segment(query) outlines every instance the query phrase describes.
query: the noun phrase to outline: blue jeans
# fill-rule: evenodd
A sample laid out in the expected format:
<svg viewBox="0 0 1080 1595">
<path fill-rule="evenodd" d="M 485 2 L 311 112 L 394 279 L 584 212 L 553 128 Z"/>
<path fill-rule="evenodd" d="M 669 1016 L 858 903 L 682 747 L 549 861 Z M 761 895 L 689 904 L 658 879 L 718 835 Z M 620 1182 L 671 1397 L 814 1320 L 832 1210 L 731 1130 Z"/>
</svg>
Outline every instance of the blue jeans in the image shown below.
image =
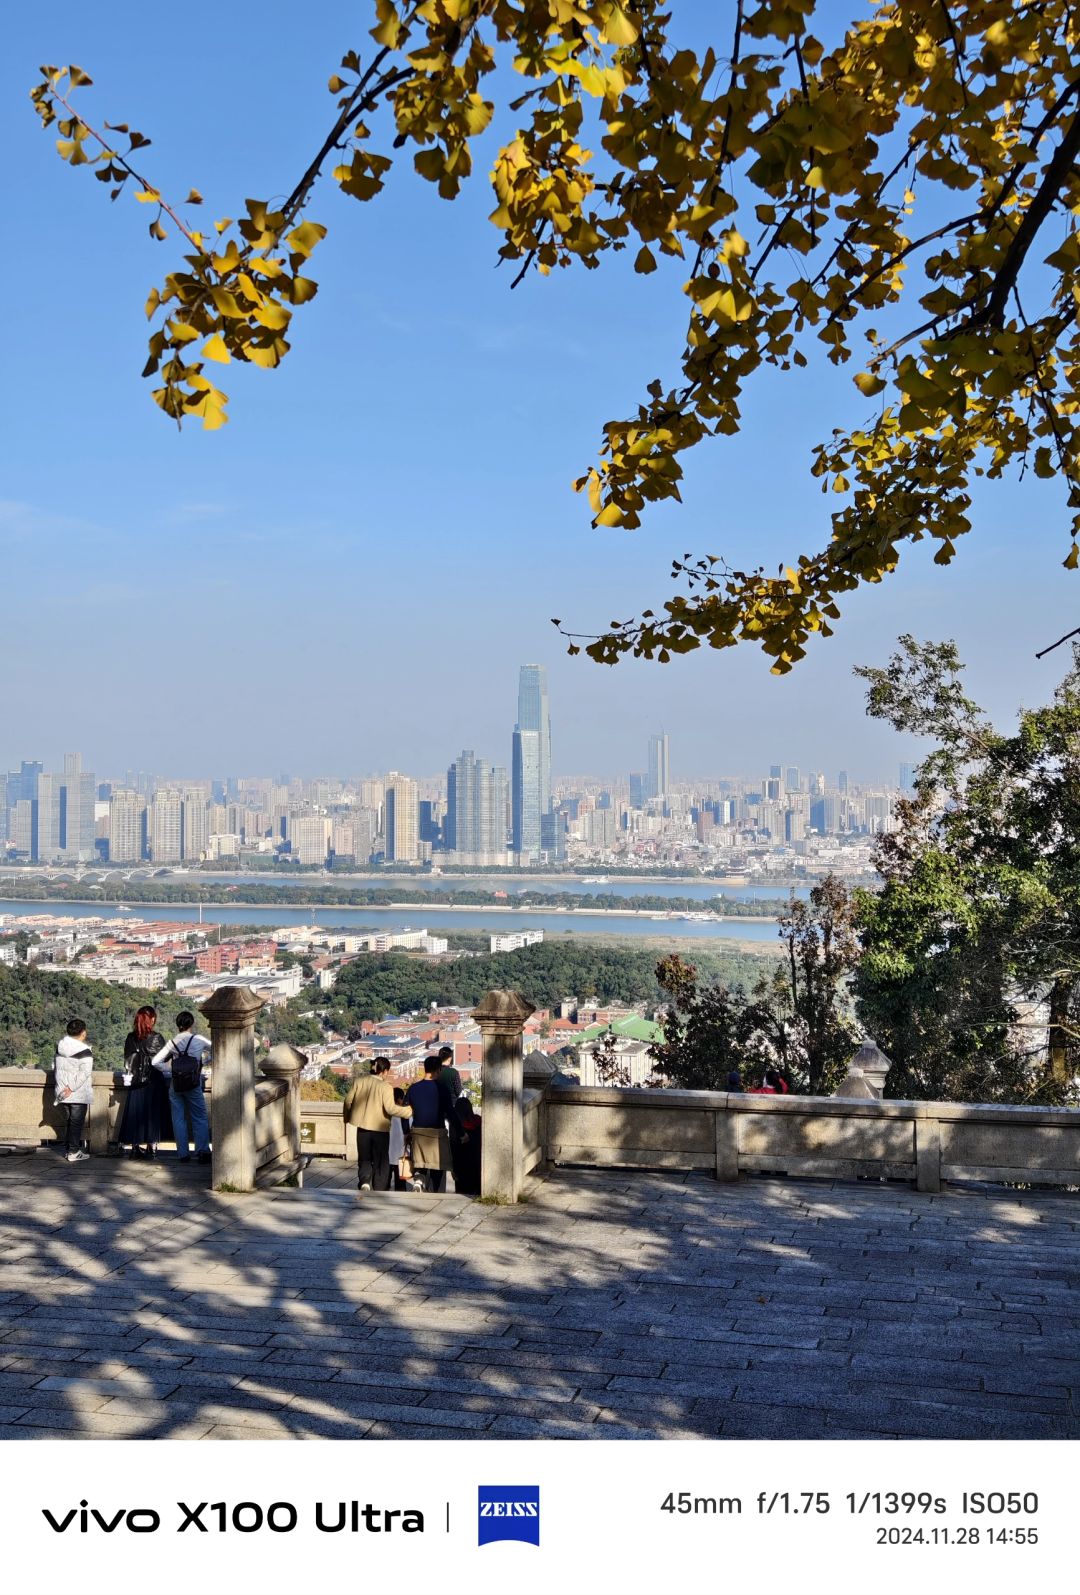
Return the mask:
<svg viewBox="0 0 1080 1595">
<path fill-rule="evenodd" d="M 185 1159 L 189 1154 L 189 1142 L 188 1138 L 189 1122 L 196 1152 L 201 1154 L 209 1152 L 210 1138 L 208 1115 L 204 1093 L 201 1084 L 189 1091 L 178 1095 L 169 1084 L 169 1098 L 174 1134 L 178 1156 Z"/>
</svg>

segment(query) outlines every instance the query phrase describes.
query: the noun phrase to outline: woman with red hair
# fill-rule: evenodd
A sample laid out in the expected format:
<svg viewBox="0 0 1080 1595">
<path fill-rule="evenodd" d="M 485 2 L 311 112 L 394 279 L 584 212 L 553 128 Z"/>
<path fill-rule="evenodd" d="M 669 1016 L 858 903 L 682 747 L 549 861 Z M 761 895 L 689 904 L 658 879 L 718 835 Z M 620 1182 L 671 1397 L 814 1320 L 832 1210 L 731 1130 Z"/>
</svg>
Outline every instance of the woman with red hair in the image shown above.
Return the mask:
<svg viewBox="0 0 1080 1595">
<path fill-rule="evenodd" d="M 153 1067 L 151 1059 L 166 1045 L 156 1030 L 157 1012 L 152 1006 L 143 1006 L 136 1012 L 133 1029 L 124 1042 L 124 1065 L 127 1096 L 118 1135 L 119 1144 L 130 1147 L 129 1157 L 155 1158 L 159 1141 L 171 1138 L 171 1117 L 168 1100 L 168 1084 L 160 1070 Z"/>
</svg>

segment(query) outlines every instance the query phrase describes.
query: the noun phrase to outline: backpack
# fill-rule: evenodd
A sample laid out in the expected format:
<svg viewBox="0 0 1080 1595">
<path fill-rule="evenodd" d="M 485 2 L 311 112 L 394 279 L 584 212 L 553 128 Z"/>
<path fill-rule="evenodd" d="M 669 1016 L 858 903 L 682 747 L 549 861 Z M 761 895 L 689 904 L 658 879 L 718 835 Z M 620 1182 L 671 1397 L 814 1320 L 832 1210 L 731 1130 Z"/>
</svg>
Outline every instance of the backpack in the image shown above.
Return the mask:
<svg viewBox="0 0 1080 1595">
<path fill-rule="evenodd" d="M 191 1038 L 190 1037 L 183 1052 L 177 1051 L 172 1066 L 172 1090 L 178 1094 L 186 1094 L 201 1084 L 201 1065 L 199 1061 L 190 1057 Z"/>
</svg>

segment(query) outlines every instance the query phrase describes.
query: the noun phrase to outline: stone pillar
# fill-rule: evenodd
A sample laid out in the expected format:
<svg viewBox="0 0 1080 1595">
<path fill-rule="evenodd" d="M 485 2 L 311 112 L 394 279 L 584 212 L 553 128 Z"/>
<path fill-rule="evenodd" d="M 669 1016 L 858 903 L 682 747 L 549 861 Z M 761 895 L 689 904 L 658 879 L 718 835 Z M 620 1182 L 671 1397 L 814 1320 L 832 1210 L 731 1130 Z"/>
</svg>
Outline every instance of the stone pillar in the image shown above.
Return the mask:
<svg viewBox="0 0 1080 1595">
<path fill-rule="evenodd" d="M 301 1072 L 308 1062 L 307 1054 L 287 1043 L 280 1043 L 271 1048 L 260 1070 L 264 1077 L 285 1082 L 289 1092 L 286 1104 L 286 1131 L 289 1142 L 289 1159 L 294 1162 L 299 1161 L 301 1148 L 300 1137 L 300 1080 Z"/>
<path fill-rule="evenodd" d="M 110 1137 L 110 1109 L 113 1092 L 112 1076 L 95 1072 L 93 1078 L 92 1099 L 87 1116 L 85 1131 L 91 1154 L 107 1156 Z"/>
<path fill-rule="evenodd" d="M 481 1195 L 510 1203 L 518 1201 L 524 1184 L 523 1121 L 522 1117 L 523 1061 L 522 1035 L 525 1023 L 535 1010 L 519 993 L 503 990 L 490 991 L 472 1015 L 481 1029 L 483 1044 L 482 1154 Z"/>
<path fill-rule="evenodd" d="M 217 1188 L 225 1184 L 241 1192 L 255 1189 L 255 1018 L 265 1004 L 246 987 L 219 986 L 201 1009 L 211 1028 L 213 1078 L 211 1095 L 212 1185 Z"/>
<path fill-rule="evenodd" d="M 934 1114 L 934 1103 L 915 1103 L 914 1132 L 915 1136 L 916 1188 L 919 1192 L 936 1193 L 941 1191 L 941 1123 Z"/>
<path fill-rule="evenodd" d="M 740 1115 L 737 1109 L 730 1106 L 715 1113 L 715 1179 L 722 1182 L 737 1182 L 739 1175 L 739 1135 Z M 733 1098 L 729 1095 L 729 1105 Z"/>
<path fill-rule="evenodd" d="M 867 1040 L 858 1050 L 851 1061 L 850 1070 L 859 1070 L 870 1088 L 870 1093 L 879 1100 L 883 1097 L 886 1078 L 891 1066 L 891 1061 L 872 1040 Z"/>
</svg>

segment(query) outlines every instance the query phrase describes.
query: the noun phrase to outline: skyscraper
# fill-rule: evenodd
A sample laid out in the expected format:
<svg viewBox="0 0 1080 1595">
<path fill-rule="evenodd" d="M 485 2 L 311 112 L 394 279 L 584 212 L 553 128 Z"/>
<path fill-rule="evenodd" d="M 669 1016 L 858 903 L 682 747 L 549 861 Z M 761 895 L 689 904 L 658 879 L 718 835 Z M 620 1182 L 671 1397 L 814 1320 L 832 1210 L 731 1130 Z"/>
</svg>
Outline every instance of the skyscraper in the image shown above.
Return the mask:
<svg viewBox="0 0 1080 1595">
<path fill-rule="evenodd" d="M 653 798 L 663 798 L 667 796 L 670 788 L 670 773 L 669 740 L 667 733 L 661 732 L 650 737 L 648 752 L 648 797 Z"/>
<path fill-rule="evenodd" d="M 907 762 L 902 762 L 899 766 L 899 786 L 902 793 L 909 795 L 914 791 L 914 770 L 912 764 Z"/>
<path fill-rule="evenodd" d="M 183 814 L 182 855 L 185 860 L 201 860 L 208 850 L 209 830 L 209 810 L 204 793 L 200 791 L 188 791 L 183 796 Z"/>
<path fill-rule="evenodd" d="M 62 775 L 42 771 L 37 780 L 38 793 L 35 860 L 53 863 L 60 857 L 62 830 Z"/>
<path fill-rule="evenodd" d="M 144 858 L 146 842 L 146 804 L 138 792 L 129 788 L 116 788 L 109 799 L 109 862 L 133 862 Z"/>
<path fill-rule="evenodd" d="M 551 807 L 551 772 L 550 717 L 546 667 L 528 663 L 519 668 L 518 715 L 513 738 L 512 791 L 512 849 L 526 861 L 538 859 L 543 845 L 543 817 L 549 814 Z"/>
<path fill-rule="evenodd" d="M 95 831 L 96 782 L 93 773 L 83 770 L 81 754 L 69 753 L 64 756 L 64 771 L 61 780 L 61 826 L 60 847 L 65 858 L 74 861 L 93 861 L 96 856 Z"/>
<path fill-rule="evenodd" d="M 542 812 L 540 806 L 541 777 L 540 732 L 533 730 L 526 730 L 516 727 L 513 734 L 512 760 L 512 848 L 523 863 L 539 859 L 542 842 Z"/>
<path fill-rule="evenodd" d="M 464 750 L 447 772 L 448 799 L 445 833 L 446 847 L 461 856 L 465 855 L 477 862 L 505 862 L 506 842 L 507 779 L 505 769 L 488 764 L 476 758 L 472 750 Z"/>
<path fill-rule="evenodd" d="M 385 856 L 387 861 L 416 862 L 420 859 L 419 838 L 419 813 L 418 790 L 416 781 L 397 772 L 391 772 L 386 782 L 385 795 Z"/>
<path fill-rule="evenodd" d="M 148 823 L 150 852 L 154 863 L 179 862 L 182 857 L 182 802 L 179 792 L 171 789 L 163 789 L 156 792 L 149 810 Z"/>
<path fill-rule="evenodd" d="M 0 837 L 14 839 L 13 813 L 18 803 L 27 802 L 34 805 L 35 816 L 38 794 L 37 783 L 44 766 L 39 762 L 28 762 L 23 760 L 18 772 L 12 772 L 7 775 L 3 803 L 3 813 L 0 817 Z"/>
</svg>

